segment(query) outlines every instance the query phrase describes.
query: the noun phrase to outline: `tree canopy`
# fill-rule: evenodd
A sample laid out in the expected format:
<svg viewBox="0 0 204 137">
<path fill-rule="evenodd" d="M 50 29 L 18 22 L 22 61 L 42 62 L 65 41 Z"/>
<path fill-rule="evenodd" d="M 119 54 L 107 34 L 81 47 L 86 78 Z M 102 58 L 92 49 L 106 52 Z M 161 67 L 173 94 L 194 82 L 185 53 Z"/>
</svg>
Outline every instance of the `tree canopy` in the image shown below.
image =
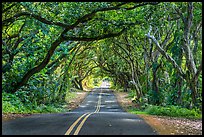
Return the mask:
<svg viewBox="0 0 204 137">
<path fill-rule="evenodd" d="M 19 93 L 25 93 L 31 101 L 35 100 L 39 103 L 48 103 L 63 100 L 66 93 L 70 91 L 73 87 L 82 90 L 91 86 L 98 77 L 108 77 L 112 82 L 114 87 L 122 88 L 125 92 L 135 91 L 135 100 L 138 104 L 146 102 L 150 104 L 163 105 L 178 105 L 189 108 L 196 107 L 201 109 L 202 103 L 202 2 L 2 2 L 2 84 L 3 92 L 14 94 Z"/>
</svg>

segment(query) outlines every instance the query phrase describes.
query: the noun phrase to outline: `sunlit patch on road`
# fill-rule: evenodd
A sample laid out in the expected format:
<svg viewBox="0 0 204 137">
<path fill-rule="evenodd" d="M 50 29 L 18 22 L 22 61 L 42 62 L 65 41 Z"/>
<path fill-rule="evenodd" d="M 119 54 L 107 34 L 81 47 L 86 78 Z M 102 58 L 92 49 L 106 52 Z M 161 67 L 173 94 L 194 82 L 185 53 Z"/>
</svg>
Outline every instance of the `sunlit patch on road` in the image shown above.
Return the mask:
<svg viewBox="0 0 204 137">
<path fill-rule="evenodd" d="M 83 107 L 87 107 L 87 105 L 80 105 L 80 107 L 85 108 Z"/>
<path fill-rule="evenodd" d="M 110 100 L 104 102 L 109 103 L 116 102 L 114 101 L 108 101 Z"/>
<path fill-rule="evenodd" d="M 142 122 L 142 120 L 140 119 L 132 119 L 128 118 L 124 118 L 122 119 L 121 120 L 121 121 L 130 122 Z"/>
</svg>

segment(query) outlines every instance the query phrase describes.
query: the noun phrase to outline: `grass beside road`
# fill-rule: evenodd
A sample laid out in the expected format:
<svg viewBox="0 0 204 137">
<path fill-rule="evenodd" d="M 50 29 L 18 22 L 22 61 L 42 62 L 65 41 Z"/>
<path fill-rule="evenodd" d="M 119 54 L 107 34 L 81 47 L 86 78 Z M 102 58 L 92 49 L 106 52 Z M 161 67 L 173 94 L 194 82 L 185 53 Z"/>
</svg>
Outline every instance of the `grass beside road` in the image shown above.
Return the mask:
<svg viewBox="0 0 204 137">
<path fill-rule="evenodd" d="M 202 119 L 202 113 L 197 109 L 190 109 L 184 108 L 180 106 L 169 105 L 163 106 L 158 106 L 145 103 L 141 104 L 139 104 L 132 102 L 133 98 L 134 98 L 135 94 L 134 92 L 121 92 L 115 91 L 115 93 L 119 95 L 118 98 L 118 103 L 119 101 L 121 105 L 125 111 L 135 114 L 145 114 L 162 116 L 177 117 L 192 119 Z"/>
<path fill-rule="evenodd" d="M 129 112 L 135 114 L 146 114 L 162 116 L 179 117 L 187 118 L 192 119 L 202 119 L 202 114 L 198 111 L 196 109 L 192 109 L 192 110 L 186 108 L 182 108 L 178 106 L 164 106 L 166 107 L 161 106 L 149 105 L 143 110 L 140 110 L 135 108 L 131 108 L 127 110 Z"/>
<path fill-rule="evenodd" d="M 68 92 L 64 103 L 59 103 L 41 104 L 36 104 L 31 102 L 29 103 L 23 103 L 15 94 L 3 93 L 2 94 L 2 120 L 5 120 L 14 119 L 18 117 L 23 117 L 28 116 L 32 114 L 47 113 L 57 113 L 66 112 L 76 108 L 83 100 L 86 97 L 87 93 L 88 92 L 80 91 L 77 91 L 73 92 Z"/>
</svg>

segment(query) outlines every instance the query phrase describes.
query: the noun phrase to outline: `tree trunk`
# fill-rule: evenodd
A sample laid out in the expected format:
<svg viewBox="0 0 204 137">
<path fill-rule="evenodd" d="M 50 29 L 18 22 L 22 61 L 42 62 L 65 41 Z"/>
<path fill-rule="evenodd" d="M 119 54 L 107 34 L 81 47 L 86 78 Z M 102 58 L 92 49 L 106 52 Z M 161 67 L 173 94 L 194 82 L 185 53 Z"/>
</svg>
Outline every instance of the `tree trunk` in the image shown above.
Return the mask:
<svg viewBox="0 0 204 137">
<path fill-rule="evenodd" d="M 194 79 L 190 81 L 190 87 L 192 100 L 193 106 L 197 105 L 197 99 L 196 101 L 197 91 L 197 80 Z"/>
<path fill-rule="evenodd" d="M 53 42 L 46 56 L 42 62 L 37 66 L 33 68 L 26 73 L 21 80 L 22 81 L 17 82 L 14 86 L 13 84 L 13 89 L 9 92 L 13 93 L 17 92 L 16 91 L 27 83 L 31 76 L 39 72 L 44 68 L 45 68 L 47 64 L 48 64 L 51 57 L 54 53 L 54 52 L 57 47 L 63 40 L 64 39 L 60 36 L 59 35 L 58 39 Z"/>
<path fill-rule="evenodd" d="M 76 79 L 75 79 L 71 82 L 73 82 L 75 88 L 79 89 L 78 85 L 76 81 Z"/>
<path fill-rule="evenodd" d="M 180 76 L 178 74 L 178 79 L 176 81 L 176 86 L 178 87 L 178 91 L 177 92 L 178 96 L 176 100 L 177 104 L 180 104 L 181 106 L 182 102 L 181 94 L 182 90 L 182 84 L 183 82 Z"/>
<path fill-rule="evenodd" d="M 81 80 L 77 80 L 75 77 L 75 81 L 74 79 L 75 83 L 75 85 L 77 89 L 83 90 L 82 81 L 84 80 L 79 79 Z"/>
<path fill-rule="evenodd" d="M 79 80 L 80 91 L 81 90 L 83 90 L 82 80 Z"/>
<path fill-rule="evenodd" d="M 157 68 L 153 69 L 155 68 L 152 69 L 153 73 L 152 89 L 153 91 L 154 92 L 156 93 L 156 101 L 154 103 L 157 105 L 161 104 L 160 103 L 158 95 L 159 95 L 158 83 L 157 74 L 157 70 L 158 66 Z"/>
</svg>

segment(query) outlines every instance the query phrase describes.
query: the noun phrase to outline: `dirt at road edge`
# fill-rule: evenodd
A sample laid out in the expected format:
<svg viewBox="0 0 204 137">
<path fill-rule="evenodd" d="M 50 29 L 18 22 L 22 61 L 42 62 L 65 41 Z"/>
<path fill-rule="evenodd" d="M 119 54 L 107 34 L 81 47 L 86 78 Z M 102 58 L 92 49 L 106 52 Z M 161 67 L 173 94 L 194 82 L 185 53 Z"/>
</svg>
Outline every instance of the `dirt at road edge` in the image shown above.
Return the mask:
<svg viewBox="0 0 204 137">
<path fill-rule="evenodd" d="M 161 135 L 202 135 L 202 120 L 191 120 L 183 118 L 176 118 L 164 116 L 149 115 L 141 114 L 136 114 L 143 119 L 153 128 Z M 136 107 L 137 105 L 133 103 L 132 102 L 128 97 L 128 93 L 124 92 L 120 92 L 114 91 L 115 97 L 116 95 L 117 100 L 122 108 L 123 108 L 126 112 L 129 106 L 134 106 Z"/>
</svg>

